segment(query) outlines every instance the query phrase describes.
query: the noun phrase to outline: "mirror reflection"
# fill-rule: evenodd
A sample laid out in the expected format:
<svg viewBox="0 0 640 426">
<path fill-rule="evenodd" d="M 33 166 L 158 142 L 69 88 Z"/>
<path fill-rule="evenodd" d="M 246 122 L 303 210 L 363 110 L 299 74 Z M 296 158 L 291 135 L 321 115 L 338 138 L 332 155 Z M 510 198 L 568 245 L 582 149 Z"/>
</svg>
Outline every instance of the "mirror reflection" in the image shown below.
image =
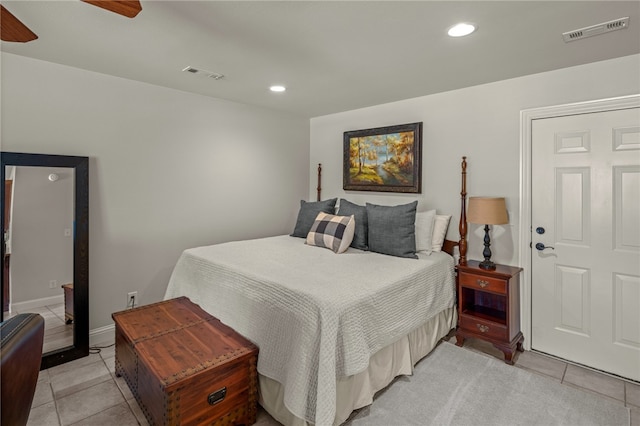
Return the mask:
<svg viewBox="0 0 640 426">
<path fill-rule="evenodd" d="M 74 169 L 58 167 L 5 166 L 5 224 L 4 231 L 5 249 L 3 266 L 4 318 L 27 312 L 39 313 L 45 319 L 45 335 L 43 349 L 45 353 L 73 345 L 73 241 L 75 224 L 74 219 Z"/>
</svg>

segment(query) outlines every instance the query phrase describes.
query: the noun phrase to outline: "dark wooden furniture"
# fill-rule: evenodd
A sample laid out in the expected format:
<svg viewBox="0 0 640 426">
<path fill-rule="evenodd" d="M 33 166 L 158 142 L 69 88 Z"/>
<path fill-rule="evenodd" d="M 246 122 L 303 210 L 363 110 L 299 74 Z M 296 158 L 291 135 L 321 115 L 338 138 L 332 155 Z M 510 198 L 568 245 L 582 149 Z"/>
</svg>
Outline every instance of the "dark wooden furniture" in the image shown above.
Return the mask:
<svg viewBox="0 0 640 426">
<path fill-rule="evenodd" d="M 14 316 L 0 323 L 0 354 L 0 403 L 2 408 L 0 412 L 0 425 L 26 425 L 28 420 L 38 381 L 43 345 L 45 324 L 43 316 L 33 313 L 22 313 Z"/>
<path fill-rule="evenodd" d="M 73 322 L 74 318 L 73 295 L 73 283 L 69 283 L 61 286 L 63 290 L 64 294 L 65 316 L 65 323 L 70 324 Z"/>
<path fill-rule="evenodd" d="M 116 327 L 116 375 L 123 376 L 150 424 L 157 425 L 232 425 L 249 425 L 255 422 L 257 411 L 257 366 L 258 348 L 185 297 L 181 297 L 112 314 Z"/>
<path fill-rule="evenodd" d="M 469 260 L 466 265 L 460 265 L 456 266 L 457 274 L 458 306 L 459 321 L 456 333 L 456 345 L 463 346 L 465 338 L 473 337 L 483 339 L 490 342 L 504 353 L 506 364 L 513 364 L 513 355 L 515 350 L 523 351 L 522 345 L 524 338 L 520 330 L 519 285 L 519 275 L 522 268 L 503 265 L 497 265 L 495 270 L 490 271 L 479 268 L 479 261 Z"/>
</svg>

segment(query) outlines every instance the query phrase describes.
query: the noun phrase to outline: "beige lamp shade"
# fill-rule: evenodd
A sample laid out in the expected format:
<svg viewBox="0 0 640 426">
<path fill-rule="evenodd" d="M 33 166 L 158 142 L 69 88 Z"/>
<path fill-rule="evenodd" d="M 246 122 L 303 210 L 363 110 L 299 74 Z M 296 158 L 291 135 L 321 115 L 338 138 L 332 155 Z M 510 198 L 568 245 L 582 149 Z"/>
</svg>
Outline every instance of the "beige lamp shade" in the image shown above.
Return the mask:
<svg viewBox="0 0 640 426">
<path fill-rule="evenodd" d="M 478 224 L 496 225 L 508 223 L 508 217 L 506 207 L 505 199 L 501 197 L 470 197 L 468 207 L 467 218 L 468 222 Z"/>
</svg>

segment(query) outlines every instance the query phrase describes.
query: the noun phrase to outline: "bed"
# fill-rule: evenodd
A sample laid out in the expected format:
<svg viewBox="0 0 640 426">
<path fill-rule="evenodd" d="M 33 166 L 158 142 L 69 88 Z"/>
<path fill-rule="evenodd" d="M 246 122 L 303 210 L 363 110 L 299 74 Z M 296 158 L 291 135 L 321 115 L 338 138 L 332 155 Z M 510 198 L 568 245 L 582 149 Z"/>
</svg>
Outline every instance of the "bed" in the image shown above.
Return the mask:
<svg viewBox="0 0 640 426">
<path fill-rule="evenodd" d="M 417 259 L 392 256 L 349 247 L 342 255 L 311 245 L 299 238 L 285 235 L 192 248 L 184 251 L 175 265 L 164 299 L 185 296 L 256 344 L 260 351 L 258 361 L 260 404 L 277 420 L 286 425 L 330 425 L 343 423 L 354 410 L 372 403 L 375 392 L 385 387 L 398 375 L 411 374 L 415 364 L 432 350 L 435 346 L 456 324 L 454 260 L 451 254 L 454 246 L 459 246 L 461 262 L 466 257 L 466 159 L 462 159 L 462 208 L 459 225 L 461 237 L 459 242 L 445 241 L 442 251 L 429 254 L 418 252 Z M 320 167 L 318 181 L 318 202 L 320 198 Z"/>
</svg>

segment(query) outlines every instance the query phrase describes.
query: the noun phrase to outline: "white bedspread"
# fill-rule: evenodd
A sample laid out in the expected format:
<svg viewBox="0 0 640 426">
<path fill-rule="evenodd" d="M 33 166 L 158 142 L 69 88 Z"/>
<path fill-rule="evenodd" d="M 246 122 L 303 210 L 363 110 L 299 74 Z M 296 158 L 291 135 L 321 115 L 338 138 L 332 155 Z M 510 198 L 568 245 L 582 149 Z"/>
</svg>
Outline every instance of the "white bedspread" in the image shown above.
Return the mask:
<svg viewBox="0 0 640 426">
<path fill-rule="evenodd" d="M 228 243 L 185 250 L 176 264 L 165 295 L 165 299 L 184 295 L 259 346 L 258 372 L 279 382 L 285 387 L 284 402 L 288 409 L 297 416 L 319 426 L 332 424 L 335 416 L 336 378 L 355 374 L 366 369 L 372 354 L 410 332 L 444 309 L 455 306 L 454 260 L 446 253 L 420 254 L 420 259 L 406 259 L 351 249 L 341 255 L 327 249 L 306 245 L 303 239 L 283 235 L 275 237 Z"/>
</svg>

